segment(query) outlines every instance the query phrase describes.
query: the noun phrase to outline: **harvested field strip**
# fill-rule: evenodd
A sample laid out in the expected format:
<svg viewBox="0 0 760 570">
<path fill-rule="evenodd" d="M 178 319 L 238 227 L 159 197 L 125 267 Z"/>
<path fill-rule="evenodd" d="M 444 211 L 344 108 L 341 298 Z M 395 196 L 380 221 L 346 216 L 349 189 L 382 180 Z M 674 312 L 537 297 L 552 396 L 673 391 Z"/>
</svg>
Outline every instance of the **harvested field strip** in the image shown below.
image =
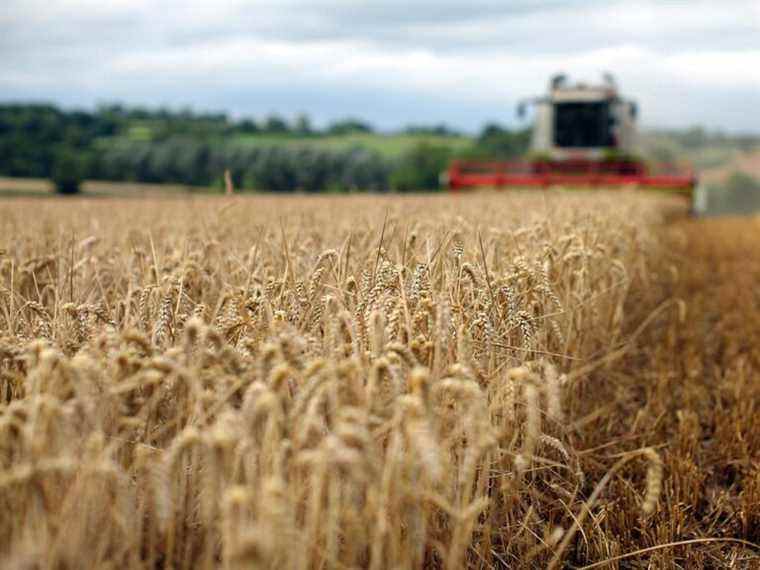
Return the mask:
<svg viewBox="0 0 760 570">
<path fill-rule="evenodd" d="M 669 199 L 619 192 L 416 197 L 278 198 L 123 201 L 17 201 L 0 209 L 0 510 L 0 560 L 9 567 L 230 568 L 446 568 L 559 567 L 604 562 L 619 568 L 633 560 L 656 567 L 754 567 L 759 513 L 757 402 L 758 395 L 758 261 L 754 251 L 757 221 L 666 222 L 683 208 Z"/>
<path fill-rule="evenodd" d="M 579 418 L 575 446 L 590 446 L 579 453 L 590 461 L 604 460 L 605 468 L 624 452 L 644 447 L 656 448 L 664 464 L 659 511 L 642 521 L 634 511 L 638 491 L 625 476 L 610 482 L 607 498 L 615 497 L 609 507 L 600 506 L 596 513 L 596 529 L 579 542 L 573 559 L 579 566 L 662 544 L 715 537 L 726 541 L 699 542 L 661 549 L 635 557 L 659 568 L 760 568 L 760 550 L 732 538 L 760 544 L 760 382 L 760 261 L 757 251 L 760 218 L 712 220 L 683 220 L 671 224 L 663 230 L 663 255 L 656 284 L 648 293 L 679 302 L 657 319 L 638 339 L 636 348 L 609 369 L 592 374 L 572 392 L 571 416 Z M 604 414 L 599 414 L 600 402 L 609 402 Z"/>
</svg>

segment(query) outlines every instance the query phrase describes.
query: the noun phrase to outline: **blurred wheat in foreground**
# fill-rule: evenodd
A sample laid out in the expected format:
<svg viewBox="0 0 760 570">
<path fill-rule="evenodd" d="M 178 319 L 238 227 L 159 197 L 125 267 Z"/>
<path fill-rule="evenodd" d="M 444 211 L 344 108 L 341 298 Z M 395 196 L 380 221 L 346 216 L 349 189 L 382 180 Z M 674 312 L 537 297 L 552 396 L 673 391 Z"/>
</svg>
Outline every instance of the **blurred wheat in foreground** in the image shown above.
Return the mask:
<svg viewBox="0 0 760 570">
<path fill-rule="evenodd" d="M 614 568 L 633 550 L 657 546 L 643 558 L 663 567 L 685 561 L 708 566 L 733 555 L 734 567 L 751 567 L 759 519 L 758 435 L 749 433 L 754 403 L 745 401 L 730 409 L 721 445 L 744 439 L 731 458 L 732 481 L 709 490 L 714 473 L 698 462 L 706 420 L 693 410 L 710 400 L 674 383 L 670 370 L 707 375 L 691 346 L 676 346 L 689 322 L 673 292 L 677 269 L 664 262 L 661 225 L 672 204 L 666 200 L 619 193 L 406 198 L 282 198 L 47 202 L 19 201 L 0 207 L 0 553 L 3 568 L 272 568 L 459 568 L 558 567 L 606 560 Z M 753 353 L 742 366 L 747 379 L 724 396 L 730 400 L 757 394 Z M 698 549 L 660 544 L 718 536 L 736 538 Z M 636 347 L 653 327 L 661 332 L 652 353 Z M 684 354 L 689 364 L 664 362 L 670 354 Z"/>
</svg>

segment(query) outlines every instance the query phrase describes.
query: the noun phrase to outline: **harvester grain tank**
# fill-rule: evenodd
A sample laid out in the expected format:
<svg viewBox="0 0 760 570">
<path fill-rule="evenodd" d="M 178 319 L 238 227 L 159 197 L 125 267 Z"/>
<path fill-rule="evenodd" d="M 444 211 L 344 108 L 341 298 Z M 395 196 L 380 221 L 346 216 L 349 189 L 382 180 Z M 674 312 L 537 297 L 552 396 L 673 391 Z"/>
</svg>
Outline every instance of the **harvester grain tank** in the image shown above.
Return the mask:
<svg viewBox="0 0 760 570">
<path fill-rule="evenodd" d="M 622 97 L 612 77 L 606 73 L 602 83 L 595 85 L 580 83 L 570 84 L 564 74 L 551 77 L 548 93 L 544 96 L 521 102 L 517 113 L 524 116 L 527 106 L 532 104 L 535 109 L 530 155 L 528 159 L 511 162 L 454 161 L 450 166 L 447 175 L 450 188 L 455 190 L 476 187 L 510 188 L 563 186 L 568 187 L 614 187 L 631 186 L 666 190 L 690 197 L 696 184 L 696 177 L 690 168 L 679 168 L 671 164 L 649 164 L 637 156 L 637 107 L 635 103 Z"/>
</svg>

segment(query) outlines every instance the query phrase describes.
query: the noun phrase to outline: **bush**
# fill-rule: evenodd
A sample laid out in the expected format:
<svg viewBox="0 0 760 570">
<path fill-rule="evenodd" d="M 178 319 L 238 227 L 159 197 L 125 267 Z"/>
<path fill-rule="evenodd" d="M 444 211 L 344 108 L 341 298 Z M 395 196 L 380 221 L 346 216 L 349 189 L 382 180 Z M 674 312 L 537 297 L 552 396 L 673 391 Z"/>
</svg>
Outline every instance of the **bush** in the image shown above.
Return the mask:
<svg viewBox="0 0 760 570">
<path fill-rule="evenodd" d="M 357 191 L 384 191 L 388 190 L 392 168 L 392 164 L 379 153 L 361 148 L 356 148 L 342 155 L 341 168 L 330 188 L 332 190 Z"/>
<path fill-rule="evenodd" d="M 480 154 L 484 157 L 488 157 L 500 159 L 512 159 L 521 157 L 525 155 L 529 149 L 531 134 L 530 130 L 525 129 L 521 130 L 510 130 L 494 123 L 485 126 L 482 132 L 478 138 L 475 146 L 476 152 Z"/>
<path fill-rule="evenodd" d="M 401 191 L 435 190 L 440 188 L 440 173 L 446 169 L 451 158 L 451 149 L 446 146 L 424 143 L 420 143 L 414 147 L 403 156 L 392 173 L 390 183 L 393 189 Z"/>
<path fill-rule="evenodd" d="M 83 173 L 84 167 L 82 158 L 74 152 L 68 150 L 60 152 L 56 157 L 51 177 L 58 193 L 63 194 L 75 194 L 80 192 L 80 186 L 83 179 Z"/>
<path fill-rule="evenodd" d="M 387 160 L 377 153 L 361 149 L 341 150 L 321 150 L 306 148 L 273 146 L 260 149 L 248 164 L 242 178 L 244 187 L 260 190 L 280 192 L 305 191 L 309 192 L 363 190 L 387 190 L 390 167 Z"/>
</svg>

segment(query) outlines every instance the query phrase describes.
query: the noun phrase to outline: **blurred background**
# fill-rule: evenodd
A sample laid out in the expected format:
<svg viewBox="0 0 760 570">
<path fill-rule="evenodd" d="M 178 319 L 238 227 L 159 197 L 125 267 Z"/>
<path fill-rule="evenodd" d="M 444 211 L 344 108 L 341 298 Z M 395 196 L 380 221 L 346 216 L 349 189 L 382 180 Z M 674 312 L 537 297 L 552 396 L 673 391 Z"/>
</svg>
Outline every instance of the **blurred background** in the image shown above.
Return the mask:
<svg viewBox="0 0 760 570">
<path fill-rule="evenodd" d="M 664 2 L 442 0 L 357 2 L 349 0 L 164 0 L 4 0 L 0 21 L 0 195 L 82 190 L 92 193 L 161 191 L 221 191 L 226 169 L 236 190 L 332 192 L 439 190 L 439 173 L 455 158 L 508 159 L 526 155 L 529 143 L 530 116 L 520 120 L 514 112 L 518 100 L 544 92 L 548 78 L 559 71 L 589 82 L 610 71 L 626 95 L 638 103 L 641 124 L 640 153 L 651 160 L 692 164 L 708 187 L 711 212 L 746 211 L 758 202 L 760 171 L 760 6 L 756 0 Z"/>
</svg>

